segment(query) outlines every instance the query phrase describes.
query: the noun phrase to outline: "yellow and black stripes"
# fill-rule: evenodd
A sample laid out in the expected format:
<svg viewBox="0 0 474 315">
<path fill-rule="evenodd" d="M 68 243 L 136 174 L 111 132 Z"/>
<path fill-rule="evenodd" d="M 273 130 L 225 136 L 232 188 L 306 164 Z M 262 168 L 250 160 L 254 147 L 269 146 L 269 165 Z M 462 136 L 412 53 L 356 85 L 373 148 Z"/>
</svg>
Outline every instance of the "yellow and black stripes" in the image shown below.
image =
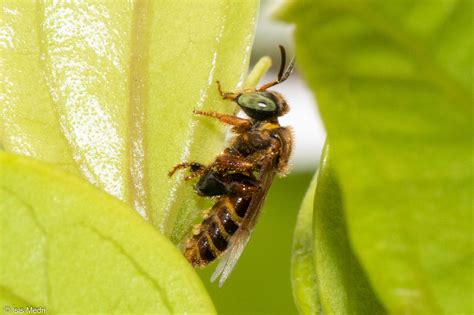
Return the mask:
<svg viewBox="0 0 474 315">
<path fill-rule="evenodd" d="M 196 267 L 204 267 L 222 254 L 227 249 L 230 239 L 239 227 L 245 215 L 250 203 L 250 197 L 227 197 L 220 197 L 210 211 L 210 216 L 205 219 L 200 225 L 193 237 L 189 239 L 184 251 L 185 257 Z"/>
</svg>

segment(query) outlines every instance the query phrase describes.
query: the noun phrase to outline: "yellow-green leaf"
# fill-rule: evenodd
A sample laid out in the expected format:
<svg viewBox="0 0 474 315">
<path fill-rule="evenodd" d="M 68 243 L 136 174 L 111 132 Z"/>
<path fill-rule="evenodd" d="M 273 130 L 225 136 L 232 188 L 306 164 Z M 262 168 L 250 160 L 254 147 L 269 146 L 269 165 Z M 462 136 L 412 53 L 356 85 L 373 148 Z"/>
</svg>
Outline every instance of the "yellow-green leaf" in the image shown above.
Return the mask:
<svg viewBox="0 0 474 315">
<path fill-rule="evenodd" d="M 314 262 L 314 247 L 313 224 L 313 210 L 317 178 L 317 172 L 313 178 L 307 190 L 298 214 L 294 235 L 293 242 L 291 265 L 291 279 L 294 299 L 297 308 L 300 314 L 315 314 L 319 312 L 320 308 L 317 283 L 316 268 Z"/>
<path fill-rule="evenodd" d="M 340 182 L 332 161 L 332 146 L 326 142 L 322 156 L 318 174 L 314 202 L 313 225 L 313 255 L 318 286 L 319 300 L 324 314 L 382 314 L 386 312 L 373 291 L 365 273 L 354 252 L 347 232 L 345 203 L 340 187 Z"/>
<path fill-rule="evenodd" d="M 259 2 L 255 0 L 231 1 L 118 0 L 77 2 L 38 1 L 35 5 L 27 1 L 4 1 L 1 6 L 0 33 L 0 107 L 2 114 L 0 125 L 0 142 L 6 151 L 18 153 L 53 163 L 70 172 L 80 175 L 105 191 L 132 205 L 143 215 L 149 218 L 157 228 L 177 241 L 187 232 L 200 209 L 189 185 L 183 185 L 182 176 L 166 177 L 173 165 L 185 160 L 197 160 L 203 163 L 208 163 L 223 146 L 224 128 L 212 120 L 193 116 L 192 109 L 215 110 L 228 113 L 234 110 L 230 102 L 224 102 L 217 93 L 215 81 L 219 79 L 226 90 L 236 89 L 245 77 L 253 38 Z"/>
<path fill-rule="evenodd" d="M 337 177 L 331 164 L 329 144 L 326 144 L 319 170 L 315 175 L 308 189 L 299 212 L 294 238 L 292 261 L 292 285 L 295 302 L 300 314 L 382 314 L 386 312 L 375 295 L 360 264 L 354 254 L 349 241 L 345 220 L 345 211 Z"/>
<path fill-rule="evenodd" d="M 189 264 L 166 237 L 159 233 L 130 207 L 73 175 L 61 172 L 50 166 L 21 157 L 0 152 L 0 307 L 24 307 L 28 306 L 45 307 L 48 313 L 151 313 L 156 314 L 215 313 L 213 306 L 202 284 Z"/>
</svg>

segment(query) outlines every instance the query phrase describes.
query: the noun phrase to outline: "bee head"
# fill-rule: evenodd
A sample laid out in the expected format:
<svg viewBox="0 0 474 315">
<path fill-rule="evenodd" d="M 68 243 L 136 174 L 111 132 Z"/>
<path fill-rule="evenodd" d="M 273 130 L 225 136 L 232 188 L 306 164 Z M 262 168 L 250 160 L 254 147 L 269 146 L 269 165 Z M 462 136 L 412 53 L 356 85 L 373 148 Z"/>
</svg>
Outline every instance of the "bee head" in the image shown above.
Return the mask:
<svg viewBox="0 0 474 315">
<path fill-rule="evenodd" d="M 278 93 L 273 91 L 255 90 L 254 91 L 244 92 L 237 96 L 235 100 L 244 112 L 250 117 L 260 121 L 273 119 L 283 115 L 288 112 L 289 109 L 287 104 L 283 97 Z"/>
<path fill-rule="evenodd" d="M 289 76 L 293 70 L 294 66 L 294 59 L 292 59 L 286 68 L 286 53 L 284 47 L 280 45 L 281 61 L 280 67 L 277 79 L 271 82 L 265 84 L 258 89 L 251 91 L 244 91 L 235 98 L 235 100 L 245 113 L 250 117 L 257 120 L 267 120 L 279 117 L 287 113 L 289 108 L 285 100 L 279 93 L 272 91 L 267 91 L 267 89 L 273 86 L 285 81 Z"/>
</svg>

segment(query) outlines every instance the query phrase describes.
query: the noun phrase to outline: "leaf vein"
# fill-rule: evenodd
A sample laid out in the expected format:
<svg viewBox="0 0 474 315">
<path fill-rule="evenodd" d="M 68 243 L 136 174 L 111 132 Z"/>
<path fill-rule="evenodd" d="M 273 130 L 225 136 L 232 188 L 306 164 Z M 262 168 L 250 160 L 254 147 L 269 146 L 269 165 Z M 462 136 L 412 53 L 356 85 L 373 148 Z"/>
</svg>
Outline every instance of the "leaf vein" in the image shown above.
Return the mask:
<svg viewBox="0 0 474 315">
<path fill-rule="evenodd" d="M 128 260 L 138 273 L 148 280 L 160 295 L 164 304 L 169 311 L 170 309 L 170 313 L 174 313 L 173 308 L 168 296 L 167 296 L 166 292 L 156 280 L 142 268 L 142 267 L 116 240 L 100 232 L 99 230 L 92 226 L 84 224 L 78 224 L 81 226 L 88 229 L 102 239 L 110 243 Z"/>
</svg>

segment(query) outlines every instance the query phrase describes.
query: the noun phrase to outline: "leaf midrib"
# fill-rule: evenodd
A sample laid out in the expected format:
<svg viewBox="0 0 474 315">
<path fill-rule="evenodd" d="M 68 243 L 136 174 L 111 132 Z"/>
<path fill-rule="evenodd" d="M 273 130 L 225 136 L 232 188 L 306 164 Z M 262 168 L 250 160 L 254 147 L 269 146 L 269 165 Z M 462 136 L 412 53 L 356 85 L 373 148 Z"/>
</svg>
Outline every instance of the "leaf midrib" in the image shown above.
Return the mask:
<svg viewBox="0 0 474 315">
<path fill-rule="evenodd" d="M 131 41 L 129 71 L 129 99 L 128 103 L 129 109 L 129 138 L 127 143 L 128 149 L 128 155 L 127 168 L 129 177 L 127 181 L 128 189 L 128 202 L 143 216 L 149 217 L 152 215 L 146 187 L 146 176 L 144 164 L 146 159 L 144 150 L 145 148 L 145 108 L 148 103 L 148 55 L 149 49 L 152 12 L 152 6 L 148 0 L 137 0 L 132 11 L 132 20 Z"/>
</svg>

